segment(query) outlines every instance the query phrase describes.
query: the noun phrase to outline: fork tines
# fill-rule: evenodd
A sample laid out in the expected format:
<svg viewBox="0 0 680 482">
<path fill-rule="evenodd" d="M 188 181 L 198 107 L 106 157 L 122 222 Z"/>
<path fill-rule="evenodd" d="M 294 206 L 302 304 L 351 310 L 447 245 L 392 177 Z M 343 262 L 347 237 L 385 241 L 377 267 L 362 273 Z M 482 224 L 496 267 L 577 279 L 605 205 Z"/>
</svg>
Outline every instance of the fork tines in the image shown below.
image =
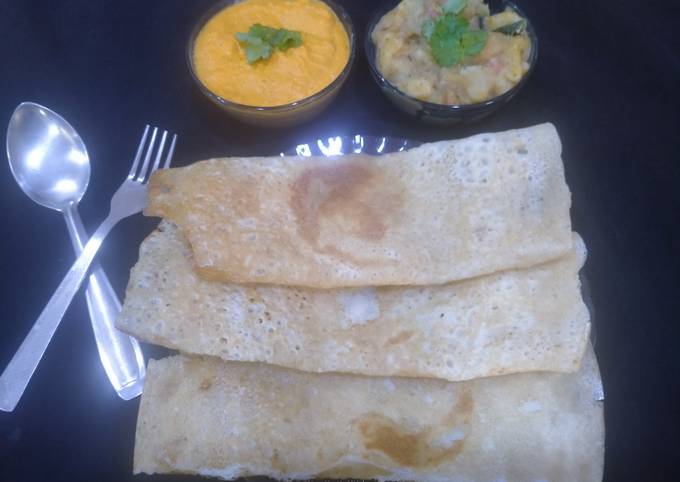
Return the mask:
<svg viewBox="0 0 680 482">
<path fill-rule="evenodd" d="M 128 179 L 138 182 L 147 182 L 153 172 L 160 167 L 167 138 L 169 133 L 165 130 L 162 131 L 160 142 L 156 148 L 156 141 L 159 131 L 158 127 L 153 127 L 150 139 L 147 145 L 147 139 L 151 126 L 146 125 L 136 153 L 133 164 L 128 176 Z M 170 167 L 176 143 L 177 135 L 173 134 L 162 168 L 166 169 Z M 149 165 L 155 151 L 155 159 L 152 167 L 149 171 Z M 140 169 L 139 166 L 143 154 L 143 162 Z"/>
</svg>

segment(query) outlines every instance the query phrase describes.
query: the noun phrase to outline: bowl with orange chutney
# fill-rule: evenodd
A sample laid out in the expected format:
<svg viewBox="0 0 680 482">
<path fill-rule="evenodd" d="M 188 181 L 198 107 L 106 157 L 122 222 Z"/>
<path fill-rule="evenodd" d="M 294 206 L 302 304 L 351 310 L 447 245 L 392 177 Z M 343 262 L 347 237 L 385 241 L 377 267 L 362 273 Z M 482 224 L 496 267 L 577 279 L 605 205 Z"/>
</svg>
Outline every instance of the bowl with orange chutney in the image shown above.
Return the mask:
<svg viewBox="0 0 680 482">
<path fill-rule="evenodd" d="M 217 3 L 203 15 L 192 32 L 187 51 L 189 69 L 199 88 L 210 100 L 234 118 L 251 124 L 269 126 L 283 126 L 304 122 L 322 111 L 334 98 L 347 78 L 355 56 L 356 46 L 355 32 L 351 20 L 343 8 L 329 0 L 224 0 Z"/>
</svg>

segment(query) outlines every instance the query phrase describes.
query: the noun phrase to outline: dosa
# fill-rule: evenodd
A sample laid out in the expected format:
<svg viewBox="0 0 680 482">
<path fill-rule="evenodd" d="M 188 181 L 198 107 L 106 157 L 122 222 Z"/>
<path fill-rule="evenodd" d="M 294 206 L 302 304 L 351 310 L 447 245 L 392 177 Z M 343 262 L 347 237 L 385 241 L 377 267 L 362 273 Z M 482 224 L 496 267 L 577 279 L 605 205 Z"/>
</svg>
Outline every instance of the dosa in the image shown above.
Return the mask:
<svg viewBox="0 0 680 482">
<path fill-rule="evenodd" d="M 353 155 L 330 158 L 275 157 L 212 159 L 181 168 L 157 171 L 150 181 L 147 215 L 163 217 L 177 224 L 192 246 L 196 267 L 203 277 L 225 282 L 281 284 L 322 288 L 363 286 L 438 284 L 504 270 L 531 266 L 566 254 L 571 247 L 570 193 L 564 179 L 560 139 L 551 123 L 523 129 L 428 144 L 409 150 L 380 156 Z"/>
<path fill-rule="evenodd" d="M 265 362 L 313 372 L 340 372 L 386 376 L 433 377 L 456 381 L 486 376 L 538 370 L 576 371 L 587 343 L 590 329 L 589 313 L 581 297 L 578 273 L 585 259 L 585 245 L 576 234 L 572 251 L 562 258 L 531 268 L 510 271 L 443 285 L 413 287 L 318 290 L 277 286 L 228 284 L 203 280 L 193 271 L 190 247 L 171 223 L 164 223 L 141 244 L 139 261 L 132 270 L 123 308 L 116 324 L 119 328 L 142 340 L 191 353 L 217 356 L 227 360 Z"/>
<path fill-rule="evenodd" d="M 581 370 L 575 374 L 528 373 L 453 383 L 439 380 L 383 378 L 300 372 L 268 365 L 227 362 L 214 358 L 173 357 L 150 362 L 138 419 L 134 460 L 134 473 L 191 473 L 231 479 L 244 476 L 264 475 L 280 479 L 339 478 L 435 481 L 602 481 L 604 433 L 601 384 L 594 354 L 588 350 Z"/>
</svg>

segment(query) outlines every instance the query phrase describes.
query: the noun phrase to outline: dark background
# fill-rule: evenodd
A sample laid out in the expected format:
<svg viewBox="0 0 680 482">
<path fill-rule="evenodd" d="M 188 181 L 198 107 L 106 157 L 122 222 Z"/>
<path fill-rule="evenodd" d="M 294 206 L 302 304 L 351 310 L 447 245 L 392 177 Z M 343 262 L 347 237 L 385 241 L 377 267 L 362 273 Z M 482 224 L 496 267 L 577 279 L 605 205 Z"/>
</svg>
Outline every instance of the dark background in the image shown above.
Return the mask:
<svg viewBox="0 0 680 482">
<path fill-rule="evenodd" d="M 416 123 L 392 107 L 370 79 L 361 47 L 350 79 L 331 108 L 310 124 L 289 130 L 271 131 L 244 127 L 215 114 L 198 95 L 185 65 L 185 46 L 191 26 L 212 1 L 130 0 L 1 0 L 0 13 L 0 131 L 4 129 L 16 104 L 30 99 L 61 113 L 75 126 L 88 146 L 92 165 L 91 186 L 80 207 L 89 230 L 106 216 L 110 197 L 123 179 L 145 122 L 158 124 L 179 133 L 176 166 L 213 156 L 275 154 L 297 143 L 331 135 L 360 133 L 426 140 L 457 138 L 483 131 L 497 131 L 551 121 L 561 134 L 567 179 L 573 194 L 573 225 L 586 241 L 590 254 L 585 270 L 591 286 L 597 334 L 597 349 L 605 386 L 607 435 L 605 481 L 680 480 L 679 389 L 680 235 L 680 37 L 677 33 L 680 10 L 678 1 L 564 1 L 522 0 L 518 2 L 532 20 L 540 40 L 539 61 L 531 79 L 512 103 L 482 123 L 467 127 L 433 128 Z M 111 388 L 98 359 L 83 297 L 79 295 L 67 314 L 15 413 L 0 413 L 0 481 L 130 481 L 137 401 L 122 402 Z M 0 254 L 2 277 L 0 331 L 0 367 L 4 367 L 74 258 L 61 216 L 33 203 L 16 186 L 7 167 L 0 168 Z M 116 289 L 122 294 L 139 245 L 156 221 L 138 216 L 119 224 L 103 247 L 100 258 Z M 366 0 L 338 0 L 348 9 L 363 42 L 364 27 L 378 2 Z M 145 347 L 146 356 L 159 355 L 158 349 Z M 157 477 L 161 480 L 180 480 L 184 477 Z"/>
</svg>

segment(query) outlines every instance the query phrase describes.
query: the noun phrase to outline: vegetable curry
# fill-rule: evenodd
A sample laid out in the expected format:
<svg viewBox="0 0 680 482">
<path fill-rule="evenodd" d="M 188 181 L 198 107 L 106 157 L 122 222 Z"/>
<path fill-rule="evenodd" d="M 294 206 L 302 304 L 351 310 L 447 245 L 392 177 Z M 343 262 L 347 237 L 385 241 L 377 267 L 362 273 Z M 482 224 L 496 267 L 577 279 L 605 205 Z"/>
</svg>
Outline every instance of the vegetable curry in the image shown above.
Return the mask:
<svg viewBox="0 0 680 482">
<path fill-rule="evenodd" d="M 529 69 L 529 56 L 532 46 L 525 29 L 526 21 L 511 9 L 491 16 L 488 6 L 481 0 L 403 0 L 396 8 L 384 15 L 372 32 L 372 39 L 376 46 L 377 66 L 384 77 L 403 92 L 415 98 L 433 103 L 455 105 L 482 102 L 506 92 L 519 82 Z"/>
</svg>

